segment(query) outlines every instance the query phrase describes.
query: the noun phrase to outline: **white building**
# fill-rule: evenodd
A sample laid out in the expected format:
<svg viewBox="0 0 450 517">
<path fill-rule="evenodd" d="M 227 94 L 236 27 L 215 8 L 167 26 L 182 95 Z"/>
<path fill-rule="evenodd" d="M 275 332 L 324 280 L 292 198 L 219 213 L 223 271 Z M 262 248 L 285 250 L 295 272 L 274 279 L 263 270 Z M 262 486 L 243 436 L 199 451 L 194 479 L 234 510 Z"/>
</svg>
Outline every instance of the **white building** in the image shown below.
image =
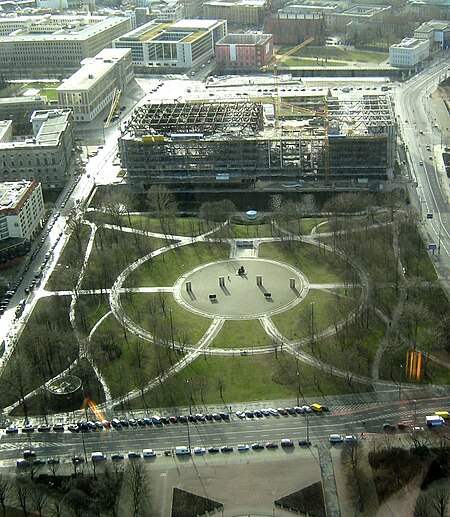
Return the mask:
<svg viewBox="0 0 450 517">
<path fill-rule="evenodd" d="M 419 26 L 414 32 L 414 38 L 427 40 L 429 43 L 430 52 L 439 49 L 447 48 L 450 44 L 450 21 L 434 20 L 430 20 Z"/>
<path fill-rule="evenodd" d="M 39 229 L 39 225 L 44 213 L 44 204 L 41 185 L 35 181 L 29 181 L 23 180 L 18 182 L 6 182 L 0 183 L 0 242 L 10 238 L 31 240 Z"/>
<path fill-rule="evenodd" d="M 133 65 L 140 67 L 156 67 L 184 69 L 188 69 L 207 60 L 214 55 L 215 43 L 224 37 L 227 33 L 227 20 L 182 19 L 174 23 L 160 23 L 152 21 L 120 37 L 113 41 L 113 48 L 131 48 Z"/>
<path fill-rule="evenodd" d="M 17 76 L 32 73 L 37 71 L 42 75 L 46 73 L 58 76 L 68 71 L 74 71 L 78 69 L 81 61 L 86 58 L 95 56 L 103 49 L 111 46 L 112 41 L 116 38 L 130 30 L 131 26 L 130 18 L 124 17 L 53 15 L 48 15 L 41 16 L 24 16 L 0 18 L 0 71 Z"/>
<path fill-rule="evenodd" d="M 59 108 L 72 108 L 74 121 L 89 122 L 93 120 L 106 106 L 110 106 L 114 98 L 116 89 L 123 91 L 128 83 L 134 76 L 130 49 L 104 49 L 97 56 L 83 60 L 81 68 L 57 88 Z"/>
<path fill-rule="evenodd" d="M 389 47 L 389 62 L 392 66 L 410 68 L 415 66 L 426 59 L 429 55 L 429 43 L 428 39 L 404 38 L 400 43 L 394 44 Z"/>
<path fill-rule="evenodd" d="M 47 188 L 53 188 L 63 186 L 67 181 L 69 174 L 69 168 L 73 146 L 73 137 L 72 114 L 71 109 L 63 110 L 49 110 L 35 111 L 31 118 L 33 129 L 33 137 L 23 140 L 12 140 L 0 142 L 0 176 L 4 181 L 37 180 Z"/>
</svg>

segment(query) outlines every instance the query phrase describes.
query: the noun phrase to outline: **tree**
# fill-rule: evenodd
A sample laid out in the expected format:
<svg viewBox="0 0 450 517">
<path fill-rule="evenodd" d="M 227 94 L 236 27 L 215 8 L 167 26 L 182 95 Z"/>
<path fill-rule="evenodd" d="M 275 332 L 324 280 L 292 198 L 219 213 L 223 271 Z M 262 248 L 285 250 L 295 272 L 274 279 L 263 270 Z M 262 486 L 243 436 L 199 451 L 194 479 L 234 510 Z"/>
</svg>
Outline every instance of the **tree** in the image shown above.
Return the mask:
<svg viewBox="0 0 450 517">
<path fill-rule="evenodd" d="M 158 184 L 152 186 L 147 193 L 147 199 L 149 206 L 149 211 L 155 216 L 160 219 L 170 218 L 175 217 L 178 211 L 178 208 L 172 194 L 166 186 Z"/>
<path fill-rule="evenodd" d="M 47 490 L 46 486 L 44 485 L 34 483 L 31 492 L 31 504 L 32 508 L 36 509 L 40 517 L 44 516 L 43 515 L 43 511 L 49 506 L 50 500 L 49 492 Z"/>
<path fill-rule="evenodd" d="M 227 222 L 236 211 L 236 208 L 232 201 L 225 199 L 225 200 L 213 202 L 207 202 L 203 203 L 200 207 L 199 214 L 200 218 L 207 221 L 220 222 Z"/>
<path fill-rule="evenodd" d="M 18 506 L 22 509 L 24 517 L 28 517 L 28 513 L 30 505 L 31 494 L 33 489 L 33 484 L 28 478 L 23 476 L 16 477 L 16 480 L 14 486 L 14 495 Z"/>
<path fill-rule="evenodd" d="M 133 517 L 140 517 L 146 515 L 149 511 L 150 502 L 149 495 L 149 477 L 146 466 L 141 462 L 137 462 L 131 461 L 128 465 L 125 474 L 126 481 L 129 492 L 129 498 Z"/>
<path fill-rule="evenodd" d="M 0 505 L 2 508 L 3 517 L 6 517 L 6 501 L 10 494 L 12 488 L 10 479 L 4 474 L 0 472 Z"/>
<path fill-rule="evenodd" d="M 428 499 L 430 506 L 436 513 L 440 517 L 447 517 L 447 512 L 448 506 L 450 493 L 448 487 L 442 485 L 435 488 L 430 489 L 428 495 Z"/>
</svg>

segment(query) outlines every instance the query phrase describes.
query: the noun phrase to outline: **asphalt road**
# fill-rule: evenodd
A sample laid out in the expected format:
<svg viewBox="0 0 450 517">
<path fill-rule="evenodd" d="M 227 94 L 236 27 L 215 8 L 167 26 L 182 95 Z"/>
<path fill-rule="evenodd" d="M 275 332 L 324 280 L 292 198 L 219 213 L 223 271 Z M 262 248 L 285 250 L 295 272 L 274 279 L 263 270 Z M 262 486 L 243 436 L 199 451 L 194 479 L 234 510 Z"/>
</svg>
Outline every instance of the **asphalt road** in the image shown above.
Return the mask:
<svg viewBox="0 0 450 517">
<path fill-rule="evenodd" d="M 3 430 L 0 442 L 0 460 L 2 465 L 8 465 L 21 456 L 21 451 L 31 447 L 43 458 L 54 456 L 67 457 L 77 454 L 82 455 L 85 449 L 88 456 L 94 451 L 101 451 L 107 454 L 152 448 L 157 451 L 172 449 L 179 445 L 204 446 L 236 445 L 240 443 L 279 441 L 283 438 L 290 438 L 296 441 L 307 436 L 307 425 L 309 429 L 309 437 L 312 443 L 326 442 L 330 434 L 362 434 L 369 435 L 382 433 L 382 425 L 386 422 L 395 423 L 402 421 L 424 426 L 425 415 L 440 409 L 449 409 L 450 397 L 440 397 L 435 399 L 367 404 L 322 415 L 311 414 L 308 418 L 304 415 L 255 418 L 241 420 L 233 415 L 229 422 L 206 421 L 187 425 L 181 423 L 147 427 L 140 427 L 117 430 L 90 431 L 80 433 L 58 432 L 6 435 Z"/>
</svg>

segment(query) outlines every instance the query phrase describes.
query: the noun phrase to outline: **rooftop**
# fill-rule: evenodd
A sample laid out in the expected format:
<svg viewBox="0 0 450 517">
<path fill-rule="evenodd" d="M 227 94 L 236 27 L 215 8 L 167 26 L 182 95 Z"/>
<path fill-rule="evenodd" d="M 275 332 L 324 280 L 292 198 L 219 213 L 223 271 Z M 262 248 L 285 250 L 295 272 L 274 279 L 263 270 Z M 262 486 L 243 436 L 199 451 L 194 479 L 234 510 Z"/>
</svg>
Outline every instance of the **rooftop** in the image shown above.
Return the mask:
<svg viewBox="0 0 450 517">
<path fill-rule="evenodd" d="M 405 49 L 414 48 L 424 43 L 424 39 L 410 38 L 405 38 L 399 43 L 391 45 L 392 48 L 403 48 Z"/>
<path fill-rule="evenodd" d="M 14 209 L 23 196 L 32 185 L 34 182 L 26 180 L 22 180 L 18 182 L 4 182 L 0 183 L 0 214 L 4 211 Z"/>
<path fill-rule="evenodd" d="M 250 34 L 229 34 L 220 40 L 217 44 L 233 44 L 238 45 L 257 44 L 261 44 L 268 40 L 273 35 L 269 34 L 257 33 Z"/>
<path fill-rule="evenodd" d="M 82 64 L 81 68 L 62 83 L 57 89 L 57 91 L 88 90 L 110 70 L 121 59 L 129 53 L 131 53 L 131 49 L 105 49 L 103 50 L 93 58 L 86 58 L 80 63 Z"/>
</svg>

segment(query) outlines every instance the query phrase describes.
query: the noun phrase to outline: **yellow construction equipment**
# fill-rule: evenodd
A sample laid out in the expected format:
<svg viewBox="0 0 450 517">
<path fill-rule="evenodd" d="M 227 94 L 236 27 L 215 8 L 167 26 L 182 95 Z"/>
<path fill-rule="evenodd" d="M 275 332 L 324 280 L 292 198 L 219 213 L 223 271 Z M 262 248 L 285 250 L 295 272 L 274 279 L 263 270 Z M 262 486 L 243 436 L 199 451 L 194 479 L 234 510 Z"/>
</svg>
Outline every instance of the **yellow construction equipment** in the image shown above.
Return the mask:
<svg viewBox="0 0 450 517">
<path fill-rule="evenodd" d="M 115 94 L 112 102 L 110 111 L 105 123 L 104 127 L 106 128 L 109 127 L 110 122 L 116 111 L 119 105 L 121 90 L 117 88 L 116 89 Z"/>
</svg>

